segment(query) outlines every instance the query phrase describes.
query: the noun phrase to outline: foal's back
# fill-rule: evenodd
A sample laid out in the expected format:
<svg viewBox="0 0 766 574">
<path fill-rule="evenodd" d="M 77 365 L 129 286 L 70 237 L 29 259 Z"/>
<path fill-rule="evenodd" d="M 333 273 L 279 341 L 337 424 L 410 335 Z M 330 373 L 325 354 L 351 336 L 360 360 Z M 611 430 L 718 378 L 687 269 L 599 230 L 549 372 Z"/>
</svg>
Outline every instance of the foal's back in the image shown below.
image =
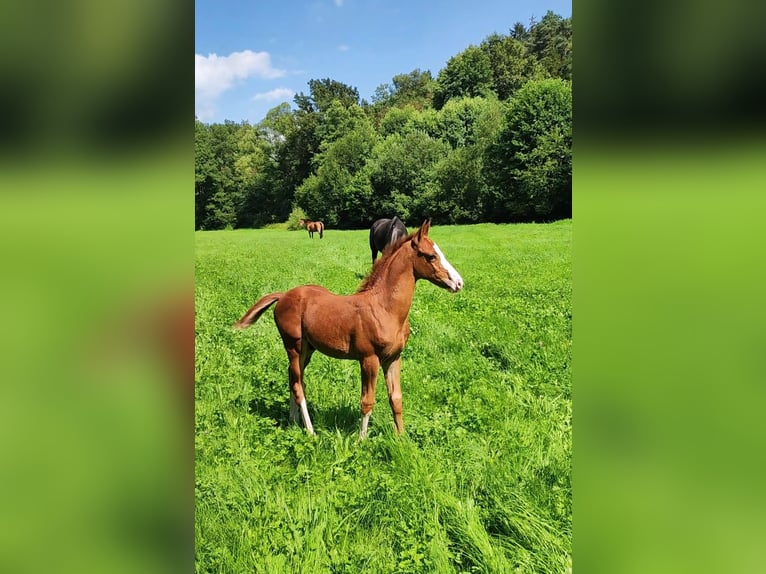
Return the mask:
<svg viewBox="0 0 766 574">
<path fill-rule="evenodd" d="M 307 341 L 314 348 L 331 357 L 345 359 L 357 359 L 374 354 L 376 343 L 380 337 L 373 316 L 373 304 L 368 293 L 357 293 L 350 295 L 338 295 L 319 285 L 306 285 L 291 289 L 280 299 L 274 310 L 274 317 L 280 332 L 292 339 Z"/>
</svg>

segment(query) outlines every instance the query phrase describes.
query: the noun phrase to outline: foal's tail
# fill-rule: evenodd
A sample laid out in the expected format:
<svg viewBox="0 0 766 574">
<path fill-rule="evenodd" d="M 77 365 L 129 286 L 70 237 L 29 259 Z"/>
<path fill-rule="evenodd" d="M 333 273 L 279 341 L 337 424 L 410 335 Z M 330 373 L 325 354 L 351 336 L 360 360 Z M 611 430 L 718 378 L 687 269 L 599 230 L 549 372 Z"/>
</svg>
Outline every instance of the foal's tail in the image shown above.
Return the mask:
<svg viewBox="0 0 766 574">
<path fill-rule="evenodd" d="M 323 237 L 324 224 L 321 222 L 319 222 L 319 234 L 321 240 Z"/>
<path fill-rule="evenodd" d="M 238 329 L 243 329 L 249 326 L 259 319 L 259 318 L 269 307 L 280 299 L 284 294 L 284 292 L 276 292 L 264 296 L 259 300 L 246 312 L 244 316 L 237 321 L 233 326 Z"/>
</svg>

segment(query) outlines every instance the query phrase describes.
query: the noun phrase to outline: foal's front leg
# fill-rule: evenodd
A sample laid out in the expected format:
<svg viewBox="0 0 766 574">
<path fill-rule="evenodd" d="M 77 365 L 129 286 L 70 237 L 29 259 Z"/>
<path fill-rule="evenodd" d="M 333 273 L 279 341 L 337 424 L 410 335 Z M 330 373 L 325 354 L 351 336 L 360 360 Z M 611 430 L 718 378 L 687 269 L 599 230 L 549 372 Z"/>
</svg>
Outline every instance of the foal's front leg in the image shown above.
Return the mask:
<svg viewBox="0 0 766 574">
<path fill-rule="evenodd" d="M 362 382 L 361 401 L 361 410 L 362 416 L 360 434 L 360 439 L 364 439 L 367 434 L 369 419 L 374 405 L 375 397 L 375 391 L 378 373 L 380 366 L 377 356 L 374 355 L 360 360 Z"/>
</svg>

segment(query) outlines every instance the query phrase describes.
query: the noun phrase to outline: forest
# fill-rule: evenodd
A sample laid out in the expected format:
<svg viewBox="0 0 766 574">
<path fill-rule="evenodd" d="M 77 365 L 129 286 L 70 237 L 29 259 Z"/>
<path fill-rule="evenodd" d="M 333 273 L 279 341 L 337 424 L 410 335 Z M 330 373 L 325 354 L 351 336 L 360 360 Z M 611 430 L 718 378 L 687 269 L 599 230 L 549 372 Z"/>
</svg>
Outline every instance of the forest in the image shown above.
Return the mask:
<svg viewBox="0 0 766 574">
<path fill-rule="evenodd" d="M 549 11 L 539 20 L 526 25 L 517 22 L 506 35 L 494 33 L 450 58 L 435 77 L 427 70 L 414 69 L 378 86 L 370 102 L 360 98 L 357 88 L 330 78 L 309 80 L 307 93 L 295 94 L 293 106 L 285 102 L 275 107 L 257 124 L 229 121 L 207 124 L 195 119 L 195 228 L 206 230 L 261 227 L 303 217 L 322 220 L 329 228 L 356 229 L 368 227 L 376 218 L 397 215 L 412 227 L 428 216 L 437 224 L 450 224 L 548 221 L 572 217 L 572 22 Z"/>
</svg>

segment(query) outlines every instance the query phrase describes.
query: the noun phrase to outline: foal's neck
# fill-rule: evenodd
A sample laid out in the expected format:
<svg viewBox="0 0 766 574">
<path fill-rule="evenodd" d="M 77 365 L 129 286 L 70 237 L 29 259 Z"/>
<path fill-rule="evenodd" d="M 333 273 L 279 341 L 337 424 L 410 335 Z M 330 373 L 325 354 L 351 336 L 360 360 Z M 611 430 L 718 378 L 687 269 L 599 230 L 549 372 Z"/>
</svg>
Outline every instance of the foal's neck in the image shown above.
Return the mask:
<svg viewBox="0 0 766 574">
<path fill-rule="evenodd" d="M 416 279 L 413 272 L 410 251 L 406 243 L 395 252 L 390 255 L 391 259 L 388 263 L 375 287 L 376 299 L 381 302 L 387 311 L 396 316 L 403 323 L 407 318 L 413 299 Z"/>
</svg>

